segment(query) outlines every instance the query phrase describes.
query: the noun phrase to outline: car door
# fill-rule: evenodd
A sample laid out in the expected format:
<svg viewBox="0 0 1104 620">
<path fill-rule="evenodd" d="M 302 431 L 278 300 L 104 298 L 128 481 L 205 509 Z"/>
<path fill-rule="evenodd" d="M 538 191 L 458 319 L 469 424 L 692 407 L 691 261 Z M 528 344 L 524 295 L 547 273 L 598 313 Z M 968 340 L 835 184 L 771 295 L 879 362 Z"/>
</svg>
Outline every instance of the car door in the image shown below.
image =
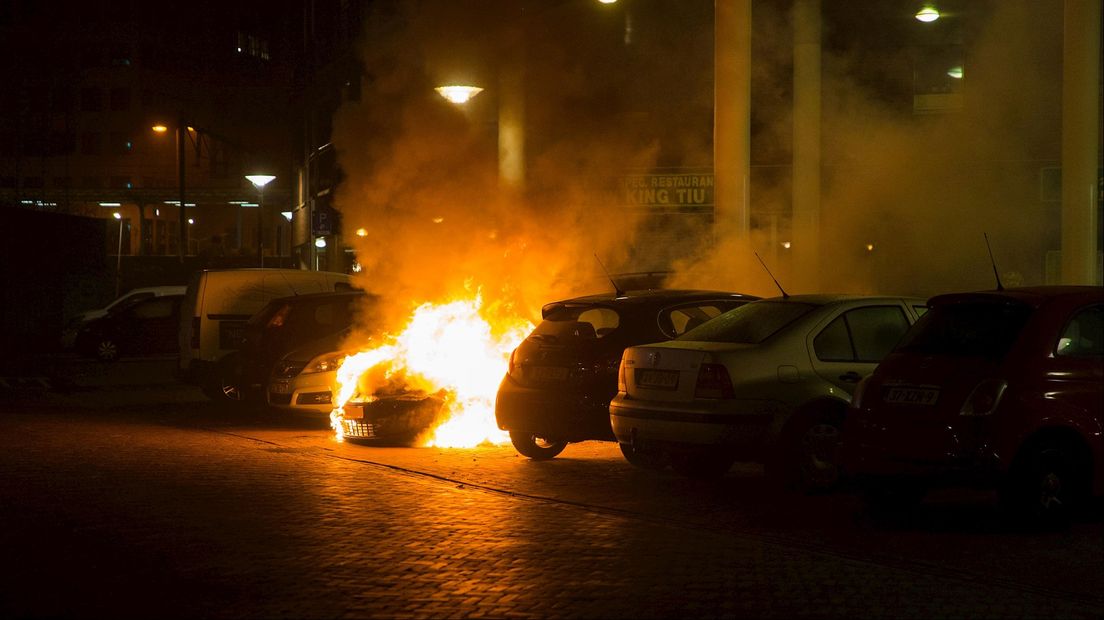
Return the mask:
<svg viewBox="0 0 1104 620">
<path fill-rule="evenodd" d="M 822 378 L 848 394 L 852 394 L 858 382 L 873 372 L 878 363 L 892 350 L 913 321 L 906 308 L 900 304 L 882 302 L 859 306 L 848 306 L 840 311 L 825 325 L 810 337 L 810 357 L 815 372 Z"/>
<path fill-rule="evenodd" d="M 169 353 L 175 349 L 182 296 L 162 296 L 140 302 L 127 309 L 121 317 L 122 321 L 118 323 L 120 347 L 131 354 L 145 355 Z"/>
</svg>

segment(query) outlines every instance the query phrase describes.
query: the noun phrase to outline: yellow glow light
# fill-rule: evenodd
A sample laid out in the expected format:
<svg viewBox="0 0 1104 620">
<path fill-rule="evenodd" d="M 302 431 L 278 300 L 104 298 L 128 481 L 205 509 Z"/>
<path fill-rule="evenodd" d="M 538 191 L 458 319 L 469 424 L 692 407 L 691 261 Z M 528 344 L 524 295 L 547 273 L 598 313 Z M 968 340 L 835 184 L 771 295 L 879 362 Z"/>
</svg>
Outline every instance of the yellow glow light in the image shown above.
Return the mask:
<svg viewBox="0 0 1104 620">
<path fill-rule="evenodd" d="M 358 228 L 356 231 L 356 235 L 360 237 L 366 237 L 368 233 L 366 229 L 364 228 Z"/>
<path fill-rule="evenodd" d="M 955 79 L 962 79 L 964 75 L 963 67 L 959 66 L 956 66 L 951 68 L 947 71 L 947 75 Z"/>
<path fill-rule="evenodd" d="M 940 12 L 931 5 L 925 5 L 922 9 L 915 14 L 915 18 L 921 22 L 928 23 L 938 20 L 941 16 Z"/>
<path fill-rule="evenodd" d="M 790 249 L 791 245 L 791 242 L 787 241 L 783 241 L 781 244 L 784 249 Z"/>
<path fill-rule="evenodd" d="M 168 128 L 167 126 L 160 124 L 153 125 L 151 129 L 155 132 L 159 133 L 163 133 L 167 132 Z"/>
<path fill-rule="evenodd" d="M 448 85 L 435 88 L 438 93 L 447 100 L 455 104 L 464 104 L 482 91 L 483 89 L 479 87 L 464 85 Z"/>
<path fill-rule="evenodd" d="M 867 243 L 865 247 L 868 252 L 872 252 L 874 250 L 875 246 L 875 245 L 871 243 Z"/>
</svg>

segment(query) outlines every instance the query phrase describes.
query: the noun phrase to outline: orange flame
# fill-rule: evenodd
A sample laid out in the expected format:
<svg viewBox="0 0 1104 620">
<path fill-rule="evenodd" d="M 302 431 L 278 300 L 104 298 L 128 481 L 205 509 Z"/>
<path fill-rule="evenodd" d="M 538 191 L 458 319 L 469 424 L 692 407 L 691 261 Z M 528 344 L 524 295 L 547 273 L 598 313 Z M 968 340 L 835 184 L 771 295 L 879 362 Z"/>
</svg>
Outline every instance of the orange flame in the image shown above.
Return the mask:
<svg viewBox="0 0 1104 620">
<path fill-rule="evenodd" d="M 419 440 L 421 445 L 433 447 L 473 447 L 484 443 L 499 444 L 508 442 L 508 435 L 497 428 L 494 416 L 494 402 L 498 386 L 507 369 L 510 354 L 534 327 L 529 321 L 515 316 L 487 320 L 481 294 L 476 293 L 472 298 L 441 304 L 424 303 L 416 309 L 406 327 L 397 334 L 388 334 L 381 346 L 347 356 L 337 372 L 336 408 L 330 416 L 338 441 L 342 439 L 343 406 L 360 393 L 367 402 L 375 399 L 372 395 L 393 381 L 401 379 L 404 387 L 429 393 L 446 392 L 444 411 L 439 423 Z"/>
</svg>

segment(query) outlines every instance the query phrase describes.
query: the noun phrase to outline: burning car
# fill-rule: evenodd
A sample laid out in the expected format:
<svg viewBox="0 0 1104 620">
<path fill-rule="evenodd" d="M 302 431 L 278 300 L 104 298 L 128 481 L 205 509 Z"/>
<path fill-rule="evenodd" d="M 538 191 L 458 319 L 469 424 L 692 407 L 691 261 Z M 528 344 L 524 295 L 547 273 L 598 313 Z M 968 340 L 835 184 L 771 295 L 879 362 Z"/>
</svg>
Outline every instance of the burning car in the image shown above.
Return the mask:
<svg viewBox="0 0 1104 620">
<path fill-rule="evenodd" d="M 585 296 L 549 303 L 542 308 L 542 321 L 511 354 L 507 372 L 497 391 L 495 415 L 498 428 L 509 432 L 511 442 L 520 453 L 532 459 L 548 459 L 556 456 L 571 442 L 590 440 L 614 441 L 607 406 L 617 391 L 617 369 L 626 346 L 674 338 L 713 317 L 758 298 L 733 292 L 690 290 L 647 290 Z M 631 444 L 621 443 L 626 458 L 640 463 L 646 457 L 633 451 Z"/>
</svg>

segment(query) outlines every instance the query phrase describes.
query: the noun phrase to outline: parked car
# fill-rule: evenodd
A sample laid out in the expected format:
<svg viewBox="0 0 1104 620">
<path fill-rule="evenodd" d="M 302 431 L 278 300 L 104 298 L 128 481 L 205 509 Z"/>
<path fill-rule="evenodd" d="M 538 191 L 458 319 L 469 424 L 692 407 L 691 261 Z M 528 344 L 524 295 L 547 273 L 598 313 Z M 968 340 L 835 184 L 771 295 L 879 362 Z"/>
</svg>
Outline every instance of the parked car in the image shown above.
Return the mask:
<svg viewBox="0 0 1104 620">
<path fill-rule="evenodd" d="M 124 305 L 116 305 L 103 316 L 83 323 L 75 337 L 75 347 L 78 353 L 104 361 L 115 361 L 121 356 L 175 355 L 176 351 L 177 332 L 181 305 L 185 296 L 178 294 L 152 297 Z"/>
<path fill-rule="evenodd" d="M 338 333 L 350 328 L 359 317 L 370 311 L 376 300 L 374 296 L 359 290 L 338 292 L 314 293 L 279 298 L 272 301 L 250 318 L 245 327 L 241 348 L 225 356 L 217 368 L 218 392 L 226 401 L 247 404 L 265 403 L 266 385 L 275 364 L 287 353 L 313 340 Z"/>
<path fill-rule="evenodd" d="M 1019 514 L 1035 517 L 1067 516 L 1069 510 L 1093 494 L 1104 493 L 1104 288 L 1057 286 L 942 295 L 930 299 L 931 311 L 909 332 L 897 348 L 858 389 L 847 418 L 844 453 L 847 466 L 874 502 L 918 502 L 929 487 L 939 485 L 975 485 L 998 490 L 1005 504 Z"/>
<path fill-rule="evenodd" d="M 643 291 L 585 296 L 546 304 L 542 310 L 542 321 L 511 355 L 508 370 L 497 393 L 495 410 L 498 427 L 508 431 L 514 446 L 521 454 L 534 459 L 554 458 L 571 442 L 590 440 L 614 441 L 608 410 L 610 400 L 617 392 L 617 369 L 623 350 L 631 345 L 673 338 L 714 317 L 757 298 L 732 292 L 684 290 L 649 290 Z M 621 444 L 627 458 L 636 459 L 630 444 Z"/>
<path fill-rule="evenodd" d="M 722 476 L 736 460 L 763 462 L 774 480 L 808 490 L 831 489 L 841 477 L 836 454 L 845 413 L 854 386 L 875 367 L 924 310 L 923 299 L 898 297 L 803 295 L 771 298 L 743 305 L 668 342 L 626 348 L 619 368 L 618 391 L 609 408 L 612 430 L 626 452 L 645 456 L 638 461 L 654 464 L 668 462 L 680 474 L 697 477 Z"/>
<path fill-rule="evenodd" d="M 312 293 L 352 290 L 348 274 L 292 269 L 247 269 L 204 270 L 196 273 L 188 285 L 179 325 L 179 370 L 184 380 L 200 386 L 208 397 L 217 401 L 225 400 L 221 378 L 228 372 L 223 363 L 225 357 L 243 346 L 245 325 L 252 316 L 275 298 Z"/>
<path fill-rule="evenodd" d="M 133 289 L 118 297 L 103 308 L 85 311 L 71 318 L 67 323 L 62 333 L 61 341 L 62 347 L 68 349 L 75 345 L 77 335 L 83 323 L 104 316 L 113 309 L 125 306 L 149 298 L 168 295 L 183 295 L 186 290 L 186 286 L 157 286 L 137 288 Z"/>
<path fill-rule="evenodd" d="M 294 412 L 315 413 L 325 417 L 334 409 L 334 391 L 337 379 L 336 372 L 347 355 L 355 352 L 341 348 L 349 335 L 349 329 L 338 333 L 313 340 L 286 354 L 273 365 L 267 385 L 267 401 L 270 406 Z"/>
</svg>

